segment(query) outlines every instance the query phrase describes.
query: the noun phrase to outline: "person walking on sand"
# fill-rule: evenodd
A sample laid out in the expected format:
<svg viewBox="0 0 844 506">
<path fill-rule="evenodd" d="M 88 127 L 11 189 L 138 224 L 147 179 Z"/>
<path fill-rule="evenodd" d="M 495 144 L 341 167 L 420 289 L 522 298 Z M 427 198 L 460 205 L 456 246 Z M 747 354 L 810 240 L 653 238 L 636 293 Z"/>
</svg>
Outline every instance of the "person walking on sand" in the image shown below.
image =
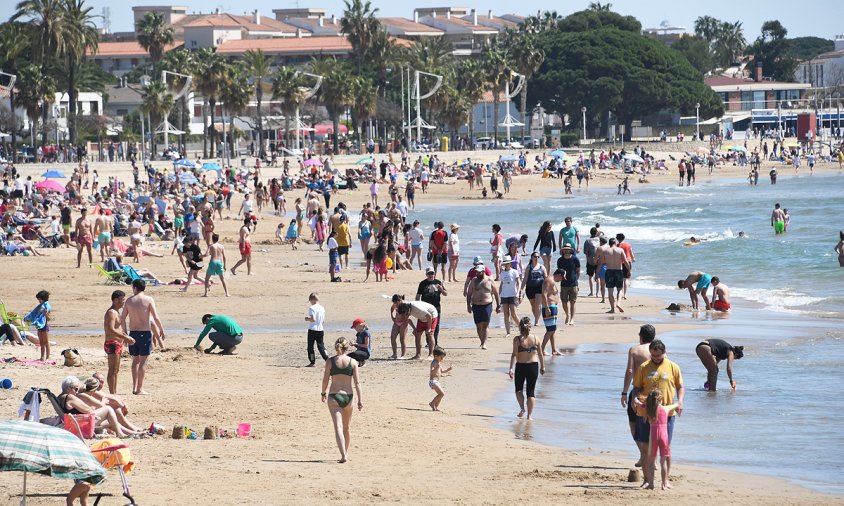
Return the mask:
<svg viewBox="0 0 844 506">
<path fill-rule="evenodd" d="M 771 226 L 774 228 L 775 234 L 781 234 L 785 232 L 785 216 L 784 211 L 780 208 L 780 204 L 776 203 L 772 212 L 771 217 Z"/>
<path fill-rule="evenodd" d="M 512 268 L 512 257 L 509 255 L 505 255 L 502 260 L 502 269 L 499 276 L 500 281 L 499 286 L 499 291 L 504 319 L 506 337 L 510 338 L 510 319 L 515 327 L 519 319 L 516 310 L 522 300 L 521 279 L 521 271 Z"/>
<path fill-rule="evenodd" d="M 705 304 L 705 309 L 710 311 L 711 307 L 710 302 L 707 292 L 712 280 L 712 276 L 704 272 L 696 271 L 689 274 L 685 280 L 678 280 L 678 288 L 682 289 L 684 288 L 688 289 L 693 310 L 699 310 L 698 294 L 702 297 Z"/>
<path fill-rule="evenodd" d="M 538 251 L 538 255 L 541 255 L 546 273 L 550 271 L 551 255 L 556 251 L 557 247 L 556 239 L 550 221 L 544 221 L 537 234 L 537 237 L 532 251 L 537 252 L 537 247 L 539 247 Z"/>
<path fill-rule="evenodd" d="M 572 247 L 568 245 L 561 248 L 561 256 L 557 262 L 557 268 L 563 271 L 564 274 L 560 289 L 560 297 L 566 317 L 565 322 L 566 325 L 574 325 L 575 310 L 578 290 L 578 284 L 580 269 L 580 261 L 574 253 Z"/>
<path fill-rule="evenodd" d="M 429 388 L 435 391 L 436 395 L 429 404 L 433 411 L 439 411 L 439 405 L 444 397 L 445 393 L 440 383 L 440 380 L 443 374 L 452 372 L 453 364 L 446 368 L 442 368 L 442 362 L 446 355 L 445 349 L 437 348 L 433 350 L 433 359 L 431 363 L 429 378 Z"/>
<path fill-rule="evenodd" d="M 441 296 L 447 296 L 448 292 L 441 280 L 435 278 L 436 272 L 433 267 L 426 267 L 426 278 L 419 283 L 415 299 L 425 302 L 434 306 L 440 316 L 442 315 L 441 302 Z M 438 338 L 441 321 L 438 317 L 436 326 L 433 330 L 434 346 L 438 345 Z"/>
<path fill-rule="evenodd" d="M 650 392 L 656 389 L 661 391 L 662 395 L 661 403 L 667 408 L 673 404 L 676 396 L 677 404 L 671 409 L 667 409 L 666 428 L 668 443 L 672 440 L 675 415 L 681 415 L 683 410 L 683 402 L 685 394 L 680 367 L 666 357 L 665 343 L 657 339 L 648 344 L 650 359 L 644 362 L 636 371 L 634 376 L 632 402 L 633 408 L 637 413 L 637 426 L 636 441 L 646 444 L 650 443 L 651 429 L 646 410 L 646 399 Z M 643 466 L 644 482 L 641 487 L 653 489 L 654 462 L 646 452 L 646 460 L 642 462 Z"/>
<path fill-rule="evenodd" d="M 87 209 L 85 208 L 80 209 L 81 215 L 76 221 L 75 226 L 77 249 L 77 268 L 80 268 L 83 249 L 87 251 L 89 263 L 93 263 L 92 256 L 93 237 L 92 232 L 92 226 L 87 216 Z"/>
<path fill-rule="evenodd" d="M 125 303 L 125 293 L 120 290 L 115 290 L 111 296 L 111 305 L 104 315 L 104 333 L 105 339 L 103 347 L 107 357 L 108 366 L 107 375 L 107 381 L 108 389 L 110 394 L 117 394 L 119 368 L 124 344 L 129 345 L 133 345 L 136 341 L 120 328 L 120 313 Z"/>
<path fill-rule="evenodd" d="M 315 344 L 323 360 L 327 360 L 328 356 L 325 350 L 324 341 L 324 331 L 325 309 L 319 302 L 319 296 L 314 292 L 309 295 L 309 299 L 310 306 L 305 321 L 309 323 L 308 328 L 307 339 L 308 343 L 307 347 L 309 362 L 308 367 L 315 367 L 315 359 L 314 346 Z"/>
<path fill-rule="evenodd" d="M 542 299 L 543 283 L 548 277 L 544 266 L 540 262 L 540 252 L 534 250 L 531 255 L 530 259 L 524 269 L 522 279 L 523 279 L 521 295 L 526 296 L 529 301 L 534 319 L 534 325 L 538 324 L 539 319 L 541 315 L 541 309 L 543 306 Z"/>
<path fill-rule="evenodd" d="M 624 251 L 628 262 L 628 264 L 622 268 L 623 272 L 623 281 L 624 285 L 621 294 L 622 300 L 627 300 L 627 292 L 632 275 L 632 265 L 635 261 L 635 257 L 632 250 L 630 243 L 625 241 L 625 235 L 622 233 L 617 233 L 616 238 L 618 247 Z"/>
<path fill-rule="evenodd" d="M 711 284 L 713 287 L 713 297 L 712 308 L 717 311 L 725 312 L 730 311 L 731 307 L 730 300 L 729 289 L 726 284 L 720 282 L 720 279 L 716 276 L 712 276 Z"/>
<path fill-rule="evenodd" d="M 241 328 L 232 318 L 222 315 L 217 315 L 205 314 L 202 318 L 202 322 L 205 326 L 195 342 L 194 349 L 207 354 L 211 354 L 218 345 L 221 349 L 220 355 L 234 355 L 237 346 L 241 344 L 243 339 L 243 333 Z M 207 335 L 213 344 L 208 348 L 202 351 L 201 343 Z"/>
<path fill-rule="evenodd" d="M 718 375 L 719 373 L 718 363 L 723 360 L 727 360 L 727 373 L 730 385 L 734 391 L 736 386 L 733 376 L 733 361 L 743 358 L 743 346 L 734 346 L 724 340 L 715 338 L 702 341 L 696 347 L 695 351 L 701 362 L 707 370 L 707 380 L 704 385 L 704 389 L 710 391 L 716 391 Z"/>
<path fill-rule="evenodd" d="M 321 402 L 327 403 L 334 428 L 336 441 L 341 457 L 338 463 L 344 463 L 348 461 L 348 453 L 350 442 L 350 424 L 353 412 L 352 403 L 354 396 L 352 392 L 353 386 L 357 397 L 357 404 L 358 410 L 363 410 L 362 395 L 360 385 L 358 362 L 346 355 L 350 345 L 346 338 L 341 337 L 335 343 L 336 355 L 325 363 L 322 385 Z"/>
<path fill-rule="evenodd" d="M 184 287 L 181 291 L 186 292 L 193 281 L 199 279 L 199 274 L 203 266 L 203 255 L 198 243 L 198 239 L 191 235 L 190 235 L 185 238 L 185 243 L 183 251 L 188 269 L 188 275 Z"/>
<path fill-rule="evenodd" d="M 517 417 L 522 418 L 525 414 L 525 407 L 527 408 L 527 420 L 533 420 L 532 414 L 535 406 L 535 387 L 539 375 L 545 373 L 544 357 L 537 337 L 531 334 L 531 321 L 529 317 L 523 317 L 519 323 L 519 335 L 513 339 L 512 352 L 508 374 L 515 384 L 515 393 L 520 409 Z M 525 403 L 525 393 L 527 397 L 527 407 Z M 525 382 L 527 382 L 527 388 L 525 392 Z"/>
<path fill-rule="evenodd" d="M 495 269 L 495 277 L 494 281 L 498 282 L 501 268 L 500 262 L 500 258 L 503 254 L 504 249 L 503 238 L 500 225 L 496 224 L 492 224 L 492 236 L 489 242 L 490 246 L 490 252 L 492 259 L 493 268 Z"/>
<path fill-rule="evenodd" d="M 544 356 L 546 347 L 550 342 L 552 355 L 557 356 L 561 355 L 556 346 L 555 340 L 555 336 L 557 328 L 557 321 L 559 310 L 558 306 L 559 302 L 559 284 L 564 280 L 565 272 L 561 269 L 556 269 L 552 276 L 548 277 L 543 281 L 541 295 L 541 309 L 542 317 L 546 330 L 542 343 L 542 353 Z"/>
<path fill-rule="evenodd" d="M 601 260 L 606 264 L 605 283 L 607 288 L 611 309 L 606 313 L 625 312 L 617 303 L 619 299 L 624 285 L 623 276 L 623 269 L 626 264 L 629 269 L 629 263 L 623 250 L 617 246 L 617 240 L 611 237 L 608 242 L 608 248 L 601 254 Z"/>
<path fill-rule="evenodd" d="M 111 254 L 110 250 L 112 242 L 112 238 L 114 219 L 110 210 L 106 209 L 95 218 L 94 229 L 94 234 L 96 235 L 101 255 L 101 261 L 104 262 Z"/>
<path fill-rule="evenodd" d="M 668 412 L 677 408 L 677 403 L 663 405 L 663 395 L 660 390 L 654 389 L 648 395 L 646 402 L 646 408 L 647 418 L 650 425 L 649 460 L 654 463 L 659 450 L 662 482 L 662 490 L 666 490 L 671 488 L 669 479 L 670 475 L 670 440 L 668 432 Z M 654 489 L 654 479 L 652 475 L 649 484 L 642 488 Z M 655 470 L 651 465 L 648 471 L 653 474 Z"/>
<path fill-rule="evenodd" d="M 133 395 L 145 395 L 148 393 L 143 390 L 147 361 L 152 351 L 152 333 L 150 325 L 151 318 L 163 342 L 165 338 L 165 332 L 157 311 L 154 299 L 150 296 L 145 294 L 146 282 L 142 279 L 135 279 L 132 283 L 133 295 L 126 300 L 121 315 L 121 327 L 124 333 L 128 332 L 129 336 L 134 339 L 135 343 L 129 346 L 129 353 L 132 358 Z"/>
<path fill-rule="evenodd" d="M 238 242 L 241 259 L 232 267 L 231 271 L 232 275 L 236 275 L 236 269 L 244 263 L 247 265 L 247 275 L 252 275 L 251 267 L 252 265 L 252 246 L 250 240 L 251 227 L 252 221 L 250 217 L 245 217 L 239 232 L 239 240 Z"/>
<path fill-rule="evenodd" d="M 211 276 L 218 275 L 224 290 L 225 296 L 229 298 L 225 277 L 225 266 L 226 260 L 225 251 L 225 247 L 219 243 L 219 235 L 215 233 L 211 237 L 212 243 L 207 249 L 204 256 L 209 256 L 209 263 L 206 271 L 205 282 L 205 291 L 204 296 L 207 296 L 210 289 L 210 284 Z"/>
<path fill-rule="evenodd" d="M 834 248 L 834 252 L 838 254 L 839 267 L 844 267 L 844 231 L 839 231 L 839 241 Z"/>
<path fill-rule="evenodd" d="M 495 311 L 497 313 L 501 311 L 501 306 L 499 294 L 497 287 L 486 273 L 486 268 L 482 263 L 475 267 L 476 276 L 468 283 L 467 298 L 467 312 L 473 315 L 473 319 L 476 326 L 476 330 L 481 344 L 481 349 L 487 349 L 486 342 L 488 335 L 488 329 L 491 319 L 493 303 L 494 298 L 496 306 Z"/>
<path fill-rule="evenodd" d="M 628 393 L 628 389 L 633 379 L 636 372 L 642 364 L 650 358 L 649 347 L 650 344 L 655 338 L 656 331 L 652 324 L 645 324 L 640 327 L 639 332 L 639 344 L 630 347 L 628 351 L 628 357 L 621 397 L 621 404 L 622 408 L 626 408 L 631 434 L 639 450 L 640 457 L 634 466 L 641 467 L 646 460 L 646 453 L 648 449 L 647 443 L 638 441 L 637 436 L 637 414 L 633 407 L 632 401 L 633 397 L 632 392 Z"/>
</svg>

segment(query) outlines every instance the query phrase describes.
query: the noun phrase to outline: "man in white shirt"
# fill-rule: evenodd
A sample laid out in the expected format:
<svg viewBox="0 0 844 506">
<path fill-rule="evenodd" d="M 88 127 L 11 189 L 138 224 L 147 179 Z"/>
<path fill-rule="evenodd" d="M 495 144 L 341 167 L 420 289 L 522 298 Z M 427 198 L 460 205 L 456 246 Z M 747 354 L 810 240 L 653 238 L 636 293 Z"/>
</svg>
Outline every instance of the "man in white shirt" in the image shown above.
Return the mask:
<svg viewBox="0 0 844 506">
<path fill-rule="evenodd" d="M 439 315 L 437 309 L 431 304 L 421 301 L 413 301 L 406 303 L 401 303 L 397 309 L 398 315 L 406 315 L 416 318 L 417 322 L 413 332 L 415 338 L 416 350 L 416 354 L 412 359 L 421 359 L 421 333 L 425 333 L 428 346 L 428 360 L 432 360 L 435 347 L 433 336 L 433 331 L 437 326 Z"/>
<path fill-rule="evenodd" d="M 407 204 L 403 199 L 402 195 L 398 195 L 397 198 L 396 208 L 397 208 L 400 214 L 403 224 L 406 223 L 408 212 L 408 208 Z"/>
<path fill-rule="evenodd" d="M 510 336 L 510 319 L 512 319 L 514 325 L 518 324 L 519 319 L 516 313 L 516 308 L 521 303 L 520 276 L 519 271 L 512 269 L 512 259 L 510 255 L 505 255 L 502 260 L 502 270 L 500 274 L 500 284 L 499 289 L 501 304 L 503 310 L 505 329 L 508 339 Z"/>
<path fill-rule="evenodd" d="M 24 184 L 24 194 L 27 198 L 33 195 L 33 186 L 32 177 L 28 175 L 27 179 Z"/>
<path fill-rule="evenodd" d="M 315 367 L 315 361 L 314 344 L 316 344 L 318 350 L 324 361 L 327 360 L 328 356 L 325 349 L 324 342 L 324 331 L 325 309 L 319 302 L 319 296 L 315 293 L 311 293 L 309 296 L 310 307 L 308 309 L 308 314 L 305 318 L 305 321 L 309 322 L 308 329 L 308 350 L 309 364 L 305 367 Z"/>
</svg>

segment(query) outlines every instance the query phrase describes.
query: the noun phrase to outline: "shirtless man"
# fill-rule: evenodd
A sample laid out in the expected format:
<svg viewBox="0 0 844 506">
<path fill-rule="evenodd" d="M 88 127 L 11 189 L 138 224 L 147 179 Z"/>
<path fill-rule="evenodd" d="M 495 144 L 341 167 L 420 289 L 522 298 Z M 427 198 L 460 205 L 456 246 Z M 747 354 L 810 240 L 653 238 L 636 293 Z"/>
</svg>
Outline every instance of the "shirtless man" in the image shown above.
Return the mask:
<svg viewBox="0 0 844 506">
<path fill-rule="evenodd" d="M 709 274 L 698 271 L 696 271 L 689 274 L 685 280 L 678 280 L 678 288 L 682 289 L 687 288 L 689 292 L 691 301 L 692 309 L 699 310 L 698 299 L 698 294 L 702 297 L 705 303 L 705 309 L 710 311 L 711 307 L 707 292 L 713 278 Z M 696 287 L 692 285 L 696 283 Z"/>
<path fill-rule="evenodd" d="M 119 367 L 124 343 L 131 345 L 135 344 L 135 340 L 124 332 L 120 327 L 120 312 L 124 305 L 125 301 L 125 293 L 120 290 L 115 290 L 111 296 L 111 306 L 106 312 L 104 318 L 104 331 L 105 339 L 103 347 L 107 355 L 108 366 L 107 377 L 108 390 L 112 395 L 117 393 Z"/>
<path fill-rule="evenodd" d="M 715 310 L 725 312 L 730 311 L 731 306 L 730 301 L 729 289 L 726 284 L 721 283 L 717 276 L 713 276 L 711 280 L 711 284 L 713 287 L 713 297 L 712 308 Z"/>
<path fill-rule="evenodd" d="M 649 344 L 655 339 L 655 328 L 649 324 L 645 324 L 640 327 L 639 334 L 639 344 L 630 347 L 628 354 L 627 368 L 626 368 L 623 387 L 621 395 L 621 406 L 626 409 L 631 433 L 640 451 L 640 457 L 635 467 L 641 467 L 648 448 L 647 442 L 640 442 L 636 440 L 636 435 L 637 413 L 632 407 L 632 392 L 628 395 L 628 389 L 633 379 L 635 372 L 645 361 L 650 360 Z"/>
<path fill-rule="evenodd" d="M 608 292 L 611 309 L 606 313 L 625 312 L 617 303 L 624 285 L 624 281 L 623 268 L 630 269 L 630 264 L 623 249 L 617 246 L 617 238 L 610 238 L 608 242 L 608 248 L 601 256 L 602 261 L 606 264 L 605 284 Z"/>
<path fill-rule="evenodd" d="M 467 311 L 473 315 L 476 328 L 481 344 L 481 349 L 487 349 L 485 344 L 488 336 L 488 327 L 491 319 L 493 298 L 496 304 L 495 311 L 497 313 L 501 311 L 501 306 L 498 288 L 485 273 L 486 268 L 482 265 L 475 266 L 476 274 L 475 278 L 469 283 L 467 294 Z"/>
<path fill-rule="evenodd" d="M 250 226 L 252 222 L 251 217 L 246 217 L 243 224 L 240 229 L 239 236 L 239 248 L 241 255 L 241 259 L 235 264 L 231 270 L 232 275 L 236 275 L 236 269 L 245 262 L 247 266 L 247 274 L 252 276 L 251 267 L 251 260 L 252 246 L 250 240 Z"/>
<path fill-rule="evenodd" d="M 775 234 L 779 234 L 784 233 L 785 229 L 785 215 L 784 211 L 780 208 L 780 204 L 776 203 L 773 211 L 771 217 L 771 226 L 774 228 Z"/>
<path fill-rule="evenodd" d="M 130 321 L 128 334 L 135 340 L 135 344 L 129 346 L 129 353 L 132 359 L 133 395 L 144 395 L 148 394 L 143 389 L 143 384 L 147 361 L 152 351 L 152 333 L 150 325 L 150 317 L 153 321 L 163 342 L 165 338 L 165 333 L 157 312 L 153 298 L 144 293 L 146 283 L 141 279 L 137 279 L 132 282 L 133 296 L 126 300 L 121 316 L 121 326 L 124 334 L 127 330 L 127 317 Z"/>
<path fill-rule="evenodd" d="M 545 351 L 546 346 L 550 341 L 551 347 L 552 355 L 556 356 L 561 355 L 556 346 L 555 341 L 555 335 L 557 327 L 557 317 L 559 310 L 558 306 L 559 302 L 559 285 L 565 277 L 564 270 L 558 269 L 550 276 L 546 277 L 542 284 L 541 313 L 546 330 L 541 347 L 543 355 L 548 355 Z"/>
<path fill-rule="evenodd" d="M 111 248 L 114 219 L 110 210 L 106 209 L 105 211 L 96 217 L 94 224 L 94 234 L 97 238 L 99 244 L 101 256 L 101 261 L 105 262 L 105 259 L 111 255 L 110 248 Z"/>
<path fill-rule="evenodd" d="M 219 235 L 215 233 L 211 236 L 212 243 L 207 249 L 203 256 L 210 257 L 208 266 L 206 271 L 205 284 L 205 292 L 204 296 L 207 297 L 210 286 L 210 279 L 212 275 L 218 275 L 225 292 L 225 296 L 229 298 L 229 295 L 224 275 L 226 259 L 224 246 L 219 243 Z"/>
<path fill-rule="evenodd" d="M 76 239 L 78 252 L 77 257 L 77 268 L 80 268 L 83 249 L 87 249 L 89 263 L 93 263 L 92 254 L 93 237 L 92 232 L 92 227 L 91 223 L 87 217 L 87 209 L 85 208 L 80 209 L 81 215 L 77 220 L 75 224 Z"/>
<path fill-rule="evenodd" d="M 596 251 L 596 266 L 595 273 L 596 295 L 599 288 L 600 288 L 601 299 L 600 303 L 605 303 L 606 297 L 606 284 L 605 282 L 606 266 L 605 262 L 603 258 L 609 250 L 608 242 L 606 237 L 599 236 L 599 245 Z"/>
</svg>

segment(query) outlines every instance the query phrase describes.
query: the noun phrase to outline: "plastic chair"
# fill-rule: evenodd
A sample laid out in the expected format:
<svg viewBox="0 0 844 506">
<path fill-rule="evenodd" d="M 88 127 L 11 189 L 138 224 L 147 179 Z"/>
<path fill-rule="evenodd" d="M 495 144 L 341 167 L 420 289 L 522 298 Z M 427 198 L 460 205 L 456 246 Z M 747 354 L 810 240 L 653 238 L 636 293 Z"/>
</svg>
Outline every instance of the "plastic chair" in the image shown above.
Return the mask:
<svg viewBox="0 0 844 506">
<path fill-rule="evenodd" d="M 123 496 L 130 501 L 125 506 L 135 506 L 136 504 L 130 490 L 124 469 L 125 463 L 121 461 L 121 456 L 119 450 L 127 449 L 129 447 L 125 444 L 121 442 L 118 444 L 91 450 L 94 455 L 106 469 L 117 467 L 121 479 Z M 102 492 L 98 494 L 93 506 L 98 505 L 104 494 Z"/>
<path fill-rule="evenodd" d="M 13 312 L 8 312 L 4 302 L 1 298 L 0 300 L 0 319 L 2 319 L 2 323 L 14 325 L 18 330 L 22 331 L 26 331 L 30 330 L 30 326 L 23 322 L 23 317 Z"/>
<path fill-rule="evenodd" d="M 103 268 L 100 264 L 96 263 L 92 263 L 88 266 L 96 269 L 99 276 L 106 278 L 106 284 L 113 285 L 118 285 L 125 284 L 125 282 L 127 275 L 124 271 L 108 271 Z"/>
</svg>

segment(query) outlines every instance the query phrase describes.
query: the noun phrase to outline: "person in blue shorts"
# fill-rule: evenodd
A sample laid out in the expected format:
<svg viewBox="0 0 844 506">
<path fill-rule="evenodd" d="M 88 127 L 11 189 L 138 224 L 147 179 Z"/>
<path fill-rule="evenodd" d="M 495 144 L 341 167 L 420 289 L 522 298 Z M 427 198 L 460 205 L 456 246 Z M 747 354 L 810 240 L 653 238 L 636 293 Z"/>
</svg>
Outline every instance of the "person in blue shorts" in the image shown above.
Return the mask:
<svg viewBox="0 0 844 506">
<path fill-rule="evenodd" d="M 705 304 L 705 309 L 710 311 L 711 307 L 707 292 L 712 280 L 712 276 L 704 272 L 696 271 L 689 274 L 685 280 L 678 280 L 678 288 L 682 289 L 684 288 L 688 289 L 690 296 L 693 311 L 699 309 L 698 298 L 698 294 L 702 297 Z"/>
</svg>

